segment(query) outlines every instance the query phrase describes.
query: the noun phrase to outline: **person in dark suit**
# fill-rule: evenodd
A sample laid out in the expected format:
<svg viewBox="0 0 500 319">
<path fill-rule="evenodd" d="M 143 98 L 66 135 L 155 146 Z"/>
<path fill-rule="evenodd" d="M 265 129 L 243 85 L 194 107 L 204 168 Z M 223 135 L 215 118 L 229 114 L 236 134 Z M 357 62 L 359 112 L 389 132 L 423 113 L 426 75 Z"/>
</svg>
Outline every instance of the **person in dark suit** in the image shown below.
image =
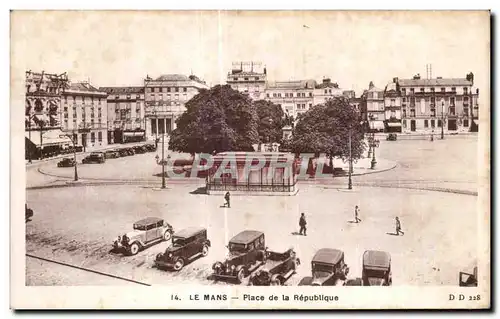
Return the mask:
<svg viewBox="0 0 500 319">
<path fill-rule="evenodd" d="M 301 235 L 307 236 L 306 233 L 306 227 L 307 223 L 306 220 L 305 215 L 306 214 L 302 213 L 300 218 L 299 221 L 300 230 L 299 233 Z"/>
<path fill-rule="evenodd" d="M 357 223 L 361 222 L 361 219 L 359 217 L 359 208 L 356 204 L 355 209 L 355 222 Z"/>
<path fill-rule="evenodd" d="M 224 197 L 226 202 L 225 201 L 224 207 L 226 207 L 230 208 L 230 195 L 229 191 L 227 192 L 226 193 Z"/>
<path fill-rule="evenodd" d="M 399 217 L 397 217 L 395 218 L 396 224 L 396 234 L 398 237 L 400 233 L 404 235 L 404 233 L 405 232 L 401 231 L 401 223 L 399 219 Z"/>
</svg>

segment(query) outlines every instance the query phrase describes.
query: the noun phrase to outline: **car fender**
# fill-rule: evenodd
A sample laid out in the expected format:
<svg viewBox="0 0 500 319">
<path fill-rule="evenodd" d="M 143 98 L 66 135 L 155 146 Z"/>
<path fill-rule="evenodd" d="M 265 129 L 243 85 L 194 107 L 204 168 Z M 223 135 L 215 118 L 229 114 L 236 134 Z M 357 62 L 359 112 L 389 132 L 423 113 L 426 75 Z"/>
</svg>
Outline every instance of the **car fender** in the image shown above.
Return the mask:
<svg viewBox="0 0 500 319">
<path fill-rule="evenodd" d="M 211 247 L 211 243 L 210 240 L 206 240 L 204 244 L 208 246 L 209 247 Z"/>
<path fill-rule="evenodd" d="M 247 271 L 245 265 L 238 265 L 235 270 L 236 275 L 238 272 L 239 274 L 239 271 L 243 269 L 245 275 Z"/>
<path fill-rule="evenodd" d="M 141 240 L 137 239 L 134 239 L 129 241 L 128 246 L 130 246 L 135 243 L 137 243 L 138 244 L 140 248 L 145 246 L 143 242 Z"/>
</svg>

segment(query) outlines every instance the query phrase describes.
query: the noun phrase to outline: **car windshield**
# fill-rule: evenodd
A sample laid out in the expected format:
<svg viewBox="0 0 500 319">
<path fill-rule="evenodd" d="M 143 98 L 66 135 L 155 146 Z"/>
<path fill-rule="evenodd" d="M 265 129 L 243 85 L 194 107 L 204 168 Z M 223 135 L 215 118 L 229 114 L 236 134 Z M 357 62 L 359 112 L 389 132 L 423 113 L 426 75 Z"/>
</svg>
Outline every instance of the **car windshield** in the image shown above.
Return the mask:
<svg viewBox="0 0 500 319">
<path fill-rule="evenodd" d="M 385 271 L 381 270 L 366 269 L 364 270 L 365 276 L 369 277 L 380 278 L 384 278 L 385 276 Z"/>
<path fill-rule="evenodd" d="M 174 247 L 183 246 L 184 246 L 185 242 L 185 238 L 179 237 L 173 237 L 172 240 L 172 244 Z"/>
<path fill-rule="evenodd" d="M 326 272 L 331 273 L 334 271 L 334 267 L 335 266 L 326 264 L 320 263 L 313 263 L 313 271 L 320 272 Z"/>
<path fill-rule="evenodd" d="M 146 230 L 146 225 L 134 224 L 133 227 L 134 230 L 139 230 L 143 231 Z"/>
<path fill-rule="evenodd" d="M 229 246 L 229 251 L 232 252 L 244 252 L 246 249 L 246 245 L 244 244 L 230 243 Z"/>
</svg>

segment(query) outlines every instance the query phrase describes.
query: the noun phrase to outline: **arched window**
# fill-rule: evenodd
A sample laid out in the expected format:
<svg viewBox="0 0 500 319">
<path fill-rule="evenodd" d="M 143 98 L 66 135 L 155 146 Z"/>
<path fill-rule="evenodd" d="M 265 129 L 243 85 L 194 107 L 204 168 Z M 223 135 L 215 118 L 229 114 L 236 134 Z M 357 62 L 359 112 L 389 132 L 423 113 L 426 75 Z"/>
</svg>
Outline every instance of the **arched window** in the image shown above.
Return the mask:
<svg viewBox="0 0 500 319">
<path fill-rule="evenodd" d="M 35 108 L 34 106 L 35 112 L 42 112 L 43 110 L 43 104 L 41 100 L 40 99 L 36 99 L 35 104 Z"/>
</svg>

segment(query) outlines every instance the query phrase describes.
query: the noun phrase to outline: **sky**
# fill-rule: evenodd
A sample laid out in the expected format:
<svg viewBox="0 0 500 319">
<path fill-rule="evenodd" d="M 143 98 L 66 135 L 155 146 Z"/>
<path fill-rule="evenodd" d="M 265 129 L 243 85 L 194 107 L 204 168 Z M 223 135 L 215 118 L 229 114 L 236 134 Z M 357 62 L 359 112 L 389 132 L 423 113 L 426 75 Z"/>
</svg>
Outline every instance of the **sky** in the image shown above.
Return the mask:
<svg viewBox="0 0 500 319">
<path fill-rule="evenodd" d="M 268 81 L 330 78 L 344 89 L 354 89 L 359 95 L 372 80 L 376 86 L 382 88 L 395 77 L 410 78 L 417 73 L 426 78 L 426 64 L 432 64 L 432 77 L 464 77 L 469 72 L 475 73 L 475 85 L 485 92 L 489 87 L 490 20 L 488 12 L 463 12 L 455 11 L 441 12 L 303 11 L 115 11 L 14 11 L 11 15 L 11 77 L 14 82 L 23 80 L 25 70 L 59 73 L 67 72 L 72 81 L 89 80 L 95 86 L 122 86 L 141 85 L 147 74 L 153 78 L 170 73 L 195 74 L 211 85 L 224 83 L 233 61 L 258 61 L 267 67 Z"/>
</svg>

